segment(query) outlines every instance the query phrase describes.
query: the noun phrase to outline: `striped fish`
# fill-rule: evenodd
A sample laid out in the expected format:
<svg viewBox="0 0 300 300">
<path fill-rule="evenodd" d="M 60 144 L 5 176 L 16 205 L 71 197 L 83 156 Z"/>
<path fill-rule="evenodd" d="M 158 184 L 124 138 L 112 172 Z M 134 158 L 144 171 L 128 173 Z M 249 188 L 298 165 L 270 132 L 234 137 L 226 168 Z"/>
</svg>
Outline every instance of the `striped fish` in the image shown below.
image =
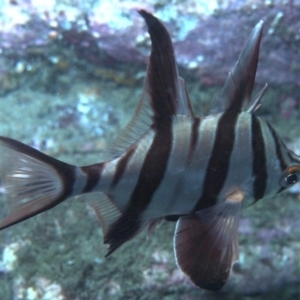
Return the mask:
<svg viewBox="0 0 300 300">
<path fill-rule="evenodd" d="M 251 98 L 258 60 L 263 23 L 258 23 L 245 44 L 233 72 L 229 74 L 221 94 L 212 106 L 209 115 L 198 118 L 194 116 L 183 79 L 179 77 L 171 39 L 164 25 L 150 13 L 140 9 L 140 14 L 147 24 L 152 46 L 143 93 L 133 118 L 112 147 L 110 160 L 88 166 L 78 167 L 59 161 L 15 140 L 0 136 L 0 188 L 10 207 L 9 215 L 0 223 L 1 230 L 50 209 L 71 197 L 87 193 L 88 202 L 95 210 L 103 228 L 104 242 L 109 245 L 107 256 L 147 227 L 151 232 L 162 219 L 177 221 L 174 239 L 174 250 L 178 266 L 199 287 L 210 290 L 220 290 L 229 278 L 232 265 L 238 258 L 238 237 L 237 230 L 242 208 L 256 202 L 261 199 L 279 194 L 299 181 L 300 173 L 300 158 L 287 148 L 271 125 L 253 114 L 259 107 L 266 85 L 255 97 Z"/>
</svg>

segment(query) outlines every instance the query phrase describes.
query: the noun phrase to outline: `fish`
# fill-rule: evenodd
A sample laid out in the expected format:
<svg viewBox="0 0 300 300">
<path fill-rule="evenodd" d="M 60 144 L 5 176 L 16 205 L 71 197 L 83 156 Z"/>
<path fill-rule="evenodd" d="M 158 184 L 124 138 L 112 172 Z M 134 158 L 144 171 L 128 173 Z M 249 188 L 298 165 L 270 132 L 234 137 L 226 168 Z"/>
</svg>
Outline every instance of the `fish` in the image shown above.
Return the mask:
<svg viewBox="0 0 300 300">
<path fill-rule="evenodd" d="M 137 11 L 146 23 L 151 41 L 151 50 L 141 99 L 131 120 L 110 148 L 110 157 L 106 160 L 89 166 L 75 166 L 58 160 L 16 140 L 0 136 L 0 189 L 9 208 L 8 214 L 0 223 L 1 230 L 48 210 L 70 198 L 82 195 L 94 210 L 101 224 L 104 243 L 108 245 L 107 257 L 143 230 L 152 232 L 162 220 L 177 222 L 173 240 L 176 263 L 195 285 L 206 290 L 216 291 L 221 289 L 229 279 L 233 264 L 238 260 L 239 251 L 238 238 L 238 227 L 242 209 L 260 200 L 277 195 L 300 181 L 300 157 L 288 149 L 274 128 L 256 114 L 267 86 L 266 84 L 255 97 L 251 97 L 259 58 L 259 51 L 263 28 L 263 20 L 257 23 L 244 46 L 233 71 L 229 73 L 220 95 L 212 104 L 209 112 L 198 117 L 194 115 L 184 80 L 179 75 L 173 45 L 167 29 L 159 19 L 145 10 Z"/>
</svg>

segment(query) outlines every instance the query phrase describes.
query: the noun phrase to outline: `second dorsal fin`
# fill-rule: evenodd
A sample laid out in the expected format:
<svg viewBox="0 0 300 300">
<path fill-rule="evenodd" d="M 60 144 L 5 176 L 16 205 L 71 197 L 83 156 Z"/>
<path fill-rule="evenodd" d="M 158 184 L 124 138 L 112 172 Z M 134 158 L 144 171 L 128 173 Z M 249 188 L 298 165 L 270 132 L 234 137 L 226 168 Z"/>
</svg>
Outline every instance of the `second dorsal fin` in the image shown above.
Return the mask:
<svg viewBox="0 0 300 300">
<path fill-rule="evenodd" d="M 143 92 L 148 94 L 152 110 L 153 110 L 153 125 L 155 126 L 167 118 L 172 116 L 179 115 L 193 116 L 193 114 L 183 79 L 179 77 L 172 43 L 171 39 L 168 32 L 164 26 L 159 20 L 149 13 L 143 10 L 139 10 L 139 12 L 147 24 L 152 44 L 152 48 L 147 71 L 147 75 Z"/>
<path fill-rule="evenodd" d="M 137 108 L 134 115 L 129 123 L 119 136 L 109 148 L 106 154 L 107 159 L 121 155 L 125 151 L 135 142 L 151 127 L 155 128 L 158 127 L 172 116 L 183 115 L 193 117 L 193 112 L 191 107 L 184 80 L 178 74 L 172 42 L 168 32 L 164 25 L 156 18 L 149 13 L 143 10 L 139 10 L 140 15 L 143 17 L 147 25 L 152 44 L 152 48 L 147 70 L 147 73 L 139 106 Z"/>
</svg>

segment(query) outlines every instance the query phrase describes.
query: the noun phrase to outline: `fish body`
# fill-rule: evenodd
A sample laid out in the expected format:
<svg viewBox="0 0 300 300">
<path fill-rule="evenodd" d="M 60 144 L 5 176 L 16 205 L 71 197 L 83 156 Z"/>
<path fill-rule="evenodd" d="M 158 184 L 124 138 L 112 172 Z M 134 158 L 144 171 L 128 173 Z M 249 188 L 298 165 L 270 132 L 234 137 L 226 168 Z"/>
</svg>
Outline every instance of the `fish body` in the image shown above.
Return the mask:
<svg viewBox="0 0 300 300">
<path fill-rule="evenodd" d="M 234 69 L 229 75 L 219 98 L 215 101 L 209 114 L 201 117 L 194 116 L 183 80 L 178 74 L 172 42 L 164 25 L 156 18 L 142 9 L 139 14 L 145 19 L 152 42 L 152 48 L 143 92 L 140 103 L 132 119 L 111 148 L 111 158 L 104 162 L 84 167 L 74 166 L 61 162 L 15 140 L 0 136 L 0 185 L 11 209 L 9 214 L 0 224 L 1 229 L 25 220 L 51 208 L 73 196 L 85 195 L 90 205 L 94 208 L 102 226 L 105 243 L 109 245 L 108 255 L 146 228 L 151 232 L 162 219 L 177 221 L 174 239 L 174 248 L 177 264 L 197 286 L 210 290 L 218 290 L 226 283 L 233 263 L 238 259 L 238 241 L 237 230 L 242 208 L 264 198 L 276 195 L 299 181 L 300 175 L 300 158 L 287 148 L 271 125 L 255 115 L 266 87 L 255 97 L 251 98 L 258 60 L 259 48 L 262 32 L 262 21 L 257 24 L 246 43 Z"/>
</svg>

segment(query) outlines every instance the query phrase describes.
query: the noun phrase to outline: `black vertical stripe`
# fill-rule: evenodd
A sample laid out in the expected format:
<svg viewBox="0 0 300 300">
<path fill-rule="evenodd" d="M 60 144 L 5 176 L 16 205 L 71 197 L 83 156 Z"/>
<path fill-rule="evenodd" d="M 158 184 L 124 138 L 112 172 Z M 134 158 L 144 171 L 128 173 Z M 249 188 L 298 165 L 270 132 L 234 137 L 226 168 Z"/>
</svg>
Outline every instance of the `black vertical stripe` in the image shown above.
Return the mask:
<svg viewBox="0 0 300 300">
<path fill-rule="evenodd" d="M 193 157 L 196 147 L 199 137 L 199 129 L 200 119 L 198 118 L 194 118 L 193 120 L 191 134 L 191 139 L 189 151 L 188 158 L 191 159 Z"/>
<path fill-rule="evenodd" d="M 163 179 L 166 171 L 172 147 L 172 124 L 171 119 L 163 126 L 157 130 L 152 143 L 145 158 L 140 174 L 139 178 L 131 197 L 130 204 L 128 208 L 129 212 L 133 208 L 139 215 L 143 212 L 150 203 L 153 195 Z"/>
<path fill-rule="evenodd" d="M 254 199 L 257 201 L 264 196 L 267 185 L 268 174 L 267 171 L 267 162 L 265 150 L 265 145 L 264 138 L 260 122 L 258 118 L 252 113 L 252 129 L 251 127 L 252 135 L 252 146 L 253 156 L 252 171 L 252 175 L 254 179 L 253 187 L 253 191 Z"/>
<path fill-rule="evenodd" d="M 277 134 L 273 128 L 269 123 L 267 123 L 268 127 L 269 130 L 273 139 L 275 144 L 276 154 L 278 161 L 279 161 L 282 172 L 287 168 L 287 165 L 284 159 L 284 157 L 282 151 L 280 140 Z"/>
<path fill-rule="evenodd" d="M 116 186 L 119 182 L 126 169 L 128 163 L 130 159 L 134 153 L 136 149 L 136 147 L 135 146 L 131 146 L 124 155 L 124 156 L 120 158 L 117 164 L 116 169 L 113 180 L 111 186 L 112 188 Z"/>
<path fill-rule="evenodd" d="M 172 123 L 170 118 L 157 130 L 151 145 L 145 157 L 136 186 L 133 191 L 126 209 L 122 216 L 112 225 L 105 237 L 105 242 L 110 245 L 107 255 L 111 254 L 116 249 L 125 242 L 133 237 L 140 229 L 142 225 L 140 217 L 150 203 L 155 192 L 160 185 L 165 175 L 172 147 Z"/>
<path fill-rule="evenodd" d="M 87 181 L 85 186 L 83 190 L 83 193 L 86 193 L 92 191 L 96 185 L 100 182 L 103 169 L 104 165 L 104 163 L 99 163 L 101 164 L 97 164 L 90 166 L 82 167 L 81 169 L 87 176 Z"/>
<path fill-rule="evenodd" d="M 207 168 L 204 180 L 203 187 L 203 192 L 194 209 L 195 211 L 215 205 L 217 202 L 217 198 L 224 184 L 229 170 L 230 164 L 230 158 L 233 150 L 235 139 L 235 129 L 238 117 L 238 113 L 234 111 L 226 111 L 220 118 L 217 126 L 214 144 Z"/>
</svg>

